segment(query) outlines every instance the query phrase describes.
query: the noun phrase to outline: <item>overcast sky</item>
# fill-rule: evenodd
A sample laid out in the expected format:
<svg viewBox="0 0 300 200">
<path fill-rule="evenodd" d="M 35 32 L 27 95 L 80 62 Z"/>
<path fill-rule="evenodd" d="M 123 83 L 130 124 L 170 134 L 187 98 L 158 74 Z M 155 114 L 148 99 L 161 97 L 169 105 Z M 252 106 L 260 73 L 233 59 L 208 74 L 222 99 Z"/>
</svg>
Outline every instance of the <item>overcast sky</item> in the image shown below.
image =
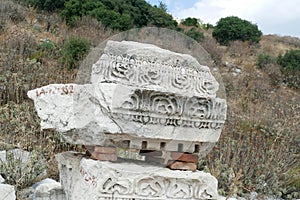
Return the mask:
<svg viewBox="0 0 300 200">
<path fill-rule="evenodd" d="M 168 11 L 175 17 L 182 19 L 190 17 L 200 18 L 205 23 L 210 23 L 216 26 L 216 23 L 220 18 L 230 16 L 237 16 L 258 25 L 258 28 L 265 34 L 276 34 L 282 36 L 294 36 L 300 38 L 300 0 L 146 0 L 148 2 L 153 5 L 158 5 L 160 1 L 166 4 Z"/>
</svg>

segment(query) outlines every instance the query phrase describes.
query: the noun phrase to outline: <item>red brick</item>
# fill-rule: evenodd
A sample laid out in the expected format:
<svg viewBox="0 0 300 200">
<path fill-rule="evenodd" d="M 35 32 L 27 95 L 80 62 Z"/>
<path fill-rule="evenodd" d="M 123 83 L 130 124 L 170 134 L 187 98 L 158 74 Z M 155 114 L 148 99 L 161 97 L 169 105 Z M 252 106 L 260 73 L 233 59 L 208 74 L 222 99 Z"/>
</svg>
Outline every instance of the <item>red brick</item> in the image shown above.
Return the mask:
<svg viewBox="0 0 300 200">
<path fill-rule="evenodd" d="M 117 152 L 117 151 L 116 147 L 107 147 L 99 146 L 95 146 L 94 149 L 95 152 L 105 154 L 116 154 Z"/>
<path fill-rule="evenodd" d="M 197 170 L 197 164 L 193 163 L 190 163 L 178 161 L 172 161 L 168 166 L 170 169 L 175 170 L 180 170 L 195 171 Z"/>
<path fill-rule="evenodd" d="M 117 159 L 117 154 L 106 154 L 98 153 L 94 151 L 94 152 L 91 153 L 91 158 L 96 160 L 107 161 L 116 161 Z"/>
<path fill-rule="evenodd" d="M 185 153 L 177 152 L 171 152 L 171 159 L 174 160 L 186 162 L 191 163 L 196 163 L 197 165 L 198 161 L 198 155 Z"/>
</svg>

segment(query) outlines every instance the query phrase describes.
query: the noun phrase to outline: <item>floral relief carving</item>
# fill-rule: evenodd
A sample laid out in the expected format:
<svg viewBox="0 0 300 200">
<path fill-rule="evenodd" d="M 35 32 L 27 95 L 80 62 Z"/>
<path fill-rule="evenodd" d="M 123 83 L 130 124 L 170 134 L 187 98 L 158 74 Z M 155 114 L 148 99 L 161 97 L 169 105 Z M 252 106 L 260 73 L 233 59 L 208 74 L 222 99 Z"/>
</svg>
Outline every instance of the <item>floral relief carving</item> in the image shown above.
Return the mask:
<svg viewBox="0 0 300 200">
<path fill-rule="evenodd" d="M 124 55 L 103 54 L 97 63 L 93 64 L 93 74 L 98 77 L 98 80 L 103 81 L 110 81 L 130 85 L 142 86 L 157 85 L 171 91 L 182 92 L 183 88 L 189 93 L 203 96 L 215 96 L 218 89 L 218 83 L 212 75 L 207 67 L 199 67 L 199 69 L 188 68 L 184 68 L 178 63 L 174 65 L 167 64 L 162 62 L 145 60 L 136 56 Z"/>
<path fill-rule="evenodd" d="M 113 111 L 113 115 L 117 118 L 129 120 L 146 124 L 155 124 L 188 127 L 203 129 L 220 129 L 224 123 L 226 118 L 226 101 L 218 98 L 200 97 L 189 97 L 172 94 L 168 94 L 160 92 L 145 90 L 137 90 L 132 94 L 119 105 L 115 105 Z"/>
</svg>

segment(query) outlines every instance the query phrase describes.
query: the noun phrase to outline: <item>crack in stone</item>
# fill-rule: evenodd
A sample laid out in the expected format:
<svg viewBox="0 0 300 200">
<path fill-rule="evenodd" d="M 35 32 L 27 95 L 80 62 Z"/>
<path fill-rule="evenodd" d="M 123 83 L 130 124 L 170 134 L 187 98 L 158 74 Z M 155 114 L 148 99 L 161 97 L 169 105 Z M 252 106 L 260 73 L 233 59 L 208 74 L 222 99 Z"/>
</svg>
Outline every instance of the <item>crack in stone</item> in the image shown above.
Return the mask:
<svg viewBox="0 0 300 200">
<path fill-rule="evenodd" d="M 108 108 L 106 108 L 102 105 L 101 104 L 99 100 L 92 96 L 93 97 L 89 97 L 89 100 L 96 105 L 98 105 L 103 113 L 104 114 L 111 119 L 112 122 L 119 128 L 119 132 L 122 133 L 124 132 L 121 126 L 114 120 L 112 114 L 111 116 L 111 111 L 108 106 Z M 104 100 L 105 101 L 106 101 L 104 97 L 103 96 Z"/>
</svg>

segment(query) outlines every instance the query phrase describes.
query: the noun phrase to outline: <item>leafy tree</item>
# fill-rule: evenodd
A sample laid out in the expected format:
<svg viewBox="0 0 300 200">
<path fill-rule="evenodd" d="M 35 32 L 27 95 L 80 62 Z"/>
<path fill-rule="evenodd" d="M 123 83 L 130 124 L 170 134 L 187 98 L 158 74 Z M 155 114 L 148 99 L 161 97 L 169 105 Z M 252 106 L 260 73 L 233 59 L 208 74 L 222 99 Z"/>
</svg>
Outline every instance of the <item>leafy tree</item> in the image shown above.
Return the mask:
<svg viewBox="0 0 300 200">
<path fill-rule="evenodd" d="M 167 12 L 167 5 L 165 4 L 161 1 L 159 3 L 159 8 L 166 12 Z"/>
<path fill-rule="evenodd" d="M 162 3 L 160 3 L 159 7 L 150 5 L 144 0 L 66 0 L 65 6 L 61 14 L 66 20 L 68 25 L 72 25 L 75 21 L 83 16 L 88 15 L 96 18 L 97 20 L 102 22 L 105 26 L 113 29 L 122 30 L 127 30 L 134 27 L 141 27 L 149 25 L 154 25 L 160 27 L 166 27 L 174 29 L 177 28 L 177 22 L 173 19 L 171 15 L 166 12 L 166 6 Z"/>
<path fill-rule="evenodd" d="M 173 20 L 172 16 L 167 13 L 163 10 L 155 7 L 149 9 L 149 19 L 150 19 L 147 24 L 148 25 L 154 25 L 158 27 L 165 27 L 169 28 L 174 29 L 177 27 L 177 22 L 174 20 Z"/>
<path fill-rule="evenodd" d="M 193 18 L 189 17 L 185 19 L 180 23 L 186 26 L 190 26 L 199 27 L 199 20 L 195 18 Z"/>
<path fill-rule="evenodd" d="M 238 40 L 245 41 L 249 41 L 253 43 L 258 43 L 262 34 L 262 32 L 258 29 L 257 25 L 253 24 L 247 20 L 243 20 L 239 18 L 234 16 L 229 16 L 231 17 L 222 18 L 218 21 L 216 25 L 212 34 L 215 39 L 221 44 L 224 45 L 228 45 L 230 41 Z"/>
<path fill-rule="evenodd" d="M 193 28 L 186 32 L 185 34 L 188 36 L 192 38 L 198 42 L 202 41 L 204 38 L 204 36 L 202 32 L 198 32 L 200 31 L 196 29 L 198 28 L 193 27 Z"/>
<path fill-rule="evenodd" d="M 65 18 L 68 25 L 73 25 L 74 22 L 79 19 L 83 16 L 88 15 L 96 9 L 105 9 L 105 7 L 100 1 L 88 0 L 67 0 L 64 8 L 60 13 L 63 18 Z"/>
</svg>

